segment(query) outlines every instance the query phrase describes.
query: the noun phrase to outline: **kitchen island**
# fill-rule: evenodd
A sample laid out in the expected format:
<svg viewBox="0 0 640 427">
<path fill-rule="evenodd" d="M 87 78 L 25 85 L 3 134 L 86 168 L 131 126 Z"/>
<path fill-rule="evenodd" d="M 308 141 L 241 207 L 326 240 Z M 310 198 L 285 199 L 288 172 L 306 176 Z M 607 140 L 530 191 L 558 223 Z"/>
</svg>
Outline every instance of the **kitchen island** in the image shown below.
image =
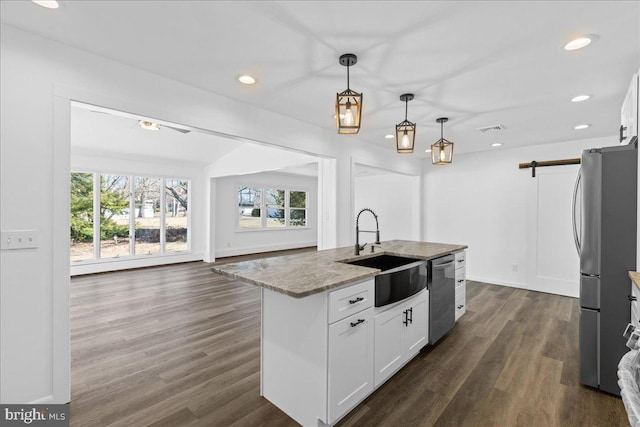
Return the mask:
<svg viewBox="0 0 640 427">
<path fill-rule="evenodd" d="M 340 248 L 215 266 L 212 271 L 261 287 L 262 297 L 261 342 L 261 394 L 303 426 L 321 426 L 334 424 L 415 356 L 428 342 L 429 290 L 424 288 L 407 298 L 381 307 L 374 307 L 375 291 L 375 277 L 381 273 L 380 269 L 348 264 L 353 261 L 385 255 L 427 261 L 451 254 L 464 254 L 465 245 L 460 245 L 394 240 L 375 245 L 375 253 L 367 250 L 356 256 L 353 247 Z M 455 259 L 461 263 L 466 259 L 462 256 Z"/>
</svg>

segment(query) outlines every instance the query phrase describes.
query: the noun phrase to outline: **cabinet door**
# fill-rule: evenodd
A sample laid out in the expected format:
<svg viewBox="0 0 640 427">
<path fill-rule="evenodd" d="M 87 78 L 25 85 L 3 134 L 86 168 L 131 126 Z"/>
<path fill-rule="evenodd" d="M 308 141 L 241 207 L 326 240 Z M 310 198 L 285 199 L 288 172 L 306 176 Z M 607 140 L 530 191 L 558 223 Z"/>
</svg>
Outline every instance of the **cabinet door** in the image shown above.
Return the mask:
<svg viewBox="0 0 640 427">
<path fill-rule="evenodd" d="M 375 387 L 381 384 L 403 364 L 404 360 L 403 355 L 402 336 L 406 315 L 405 306 L 399 306 L 388 310 L 375 316 Z"/>
<path fill-rule="evenodd" d="M 619 142 L 624 144 L 628 144 L 632 138 L 634 136 L 638 135 L 638 75 L 634 75 L 624 100 L 621 110 L 621 125 L 622 127 L 620 136 L 625 138 Z"/>
<path fill-rule="evenodd" d="M 405 356 L 410 357 L 419 352 L 419 350 L 427 344 L 428 340 L 428 323 L 426 292 L 417 299 L 406 306 L 404 310 L 408 310 L 409 321 L 407 326 L 404 325 L 404 344 Z"/>
<path fill-rule="evenodd" d="M 328 416 L 329 424 L 333 424 L 340 417 L 355 406 L 358 402 L 373 390 L 373 361 L 374 323 L 373 308 L 370 308 L 333 324 L 329 325 L 329 340 L 328 379 L 329 401 Z"/>
</svg>

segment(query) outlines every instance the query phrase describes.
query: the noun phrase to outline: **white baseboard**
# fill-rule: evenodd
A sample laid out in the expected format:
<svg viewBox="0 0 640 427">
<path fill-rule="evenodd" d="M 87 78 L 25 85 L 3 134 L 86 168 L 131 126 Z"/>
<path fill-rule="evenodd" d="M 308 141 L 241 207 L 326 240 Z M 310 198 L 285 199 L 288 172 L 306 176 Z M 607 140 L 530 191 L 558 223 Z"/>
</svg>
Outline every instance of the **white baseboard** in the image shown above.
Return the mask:
<svg viewBox="0 0 640 427">
<path fill-rule="evenodd" d="M 57 403 L 63 403 L 63 402 L 54 402 L 54 398 L 53 395 L 49 395 L 47 396 L 46 396 L 28 403 L 30 405 L 50 404 Z M 64 403 L 68 403 L 69 402 L 65 402 Z"/>
<path fill-rule="evenodd" d="M 289 243 L 267 245 L 251 247 L 219 249 L 216 249 L 215 258 L 219 258 L 249 254 L 275 251 L 308 247 L 315 246 L 317 245 L 317 241 L 312 241 Z"/>
<path fill-rule="evenodd" d="M 72 276 L 130 269 L 137 268 L 163 265 L 203 260 L 203 253 L 187 253 L 185 254 L 166 254 L 144 258 L 109 260 L 98 260 L 95 262 L 76 265 L 71 265 L 70 270 L 70 275 Z"/>
<path fill-rule="evenodd" d="M 559 292 L 549 292 L 549 289 L 543 289 L 530 286 L 523 283 L 517 282 L 508 282 L 503 280 L 490 278 L 485 278 L 471 275 L 467 275 L 465 279 L 469 280 L 487 283 L 502 286 L 515 288 L 522 289 L 539 292 L 548 293 L 564 296 L 576 298 L 578 296 L 571 294 Z"/>
</svg>

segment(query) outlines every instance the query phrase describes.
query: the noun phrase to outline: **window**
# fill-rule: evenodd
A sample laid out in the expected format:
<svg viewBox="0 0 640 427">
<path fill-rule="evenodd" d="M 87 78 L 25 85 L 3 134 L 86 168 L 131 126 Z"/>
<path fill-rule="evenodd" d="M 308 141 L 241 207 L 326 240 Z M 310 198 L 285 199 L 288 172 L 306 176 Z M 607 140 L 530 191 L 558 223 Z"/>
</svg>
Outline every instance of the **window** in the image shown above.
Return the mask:
<svg viewBox="0 0 640 427">
<path fill-rule="evenodd" d="M 99 259 L 109 259 L 140 255 L 151 255 L 189 250 L 189 181 L 184 179 L 147 177 L 141 176 L 71 172 L 71 203 L 70 210 L 71 222 L 70 237 L 72 262 Z"/>
<path fill-rule="evenodd" d="M 243 187 L 238 187 L 238 194 L 239 220 L 239 227 L 253 229 L 262 227 L 261 212 L 261 188 Z"/>
<path fill-rule="evenodd" d="M 170 252 L 188 250 L 188 219 L 187 215 L 188 209 L 188 181 L 176 179 L 167 179 L 165 183 L 165 251 Z"/>
<path fill-rule="evenodd" d="M 307 227 L 307 192 L 272 188 L 262 188 L 243 186 L 238 186 L 238 210 L 239 214 L 238 225 L 240 229 L 270 229 Z"/>
<path fill-rule="evenodd" d="M 94 203 L 93 190 L 93 174 L 89 173 L 71 173 L 70 210 L 70 249 L 71 261 L 78 261 L 94 258 L 94 249 L 93 245 L 94 229 L 94 220 L 93 207 Z"/>
<path fill-rule="evenodd" d="M 285 190 L 269 189 L 265 189 L 265 198 L 267 218 L 266 223 L 267 228 L 274 228 L 285 227 L 286 223 L 285 214 Z"/>
</svg>

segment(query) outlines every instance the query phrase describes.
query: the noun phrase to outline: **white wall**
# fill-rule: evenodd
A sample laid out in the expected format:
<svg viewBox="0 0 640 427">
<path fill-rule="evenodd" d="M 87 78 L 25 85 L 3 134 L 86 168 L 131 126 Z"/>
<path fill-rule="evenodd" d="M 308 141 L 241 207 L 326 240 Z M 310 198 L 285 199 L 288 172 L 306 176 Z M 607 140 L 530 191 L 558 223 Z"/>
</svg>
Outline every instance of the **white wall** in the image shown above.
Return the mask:
<svg viewBox="0 0 640 427">
<path fill-rule="evenodd" d="M 390 173 L 383 173 L 378 175 L 364 176 L 357 176 L 355 180 L 354 203 L 356 215 L 362 208 L 371 208 L 378 216 L 381 240 L 419 240 L 417 214 L 421 210 L 420 201 L 415 198 L 415 177 Z M 372 215 L 366 212 L 361 215 L 359 224 L 361 230 L 375 230 L 375 221 Z M 375 242 L 375 234 L 361 233 L 360 238 L 360 243 L 369 242 Z"/>
<path fill-rule="evenodd" d="M 136 175 L 171 178 L 190 179 L 189 209 L 190 233 L 190 253 L 173 254 L 169 253 L 154 257 L 147 257 L 135 259 L 121 259 L 113 261 L 102 260 L 85 261 L 81 265 L 71 264 L 70 275 L 86 274 L 150 266 L 189 261 L 202 260 L 204 255 L 205 233 L 204 221 L 206 214 L 204 167 L 199 164 L 191 164 L 184 162 L 163 161 L 156 159 L 134 158 L 130 156 L 126 158 L 105 156 L 105 154 L 93 155 L 86 151 L 81 154 L 72 149 L 71 156 L 71 170 L 81 172 L 100 172 L 127 175 Z"/>
<path fill-rule="evenodd" d="M 443 166 L 425 165 L 425 190 L 426 236 L 429 241 L 465 244 L 469 246 L 467 260 L 467 275 L 469 279 L 578 297 L 579 267 L 571 230 L 571 196 L 578 165 L 537 168 L 537 178 L 532 178 L 530 169 L 518 169 L 519 163 L 580 157 L 583 149 L 614 145 L 617 139 L 612 137 L 457 155 L 452 164 Z M 562 213 L 548 217 L 551 208 Z"/>
<path fill-rule="evenodd" d="M 220 96 L 39 37 L 3 24 L 0 28 L 0 122 L 0 220 L 3 230 L 39 229 L 39 248 L 0 252 L 0 399 L 2 403 L 48 402 L 61 403 L 69 401 L 69 272 L 68 223 L 70 154 L 70 101 L 74 100 L 197 128 L 211 130 L 289 148 L 335 160 L 335 168 L 324 168 L 331 173 L 327 190 L 335 189 L 335 202 L 322 207 L 332 209 L 325 218 L 332 220 L 329 229 L 336 234 L 323 240 L 345 246 L 353 243 L 351 204 L 351 158 L 356 157 L 366 164 L 414 175 L 421 174 L 421 164 L 416 158 L 397 156 L 352 137 L 348 137 Z"/>
<path fill-rule="evenodd" d="M 313 246 L 317 245 L 317 197 L 318 191 L 317 178 L 283 173 L 270 172 L 228 177 L 214 179 L 215 183 L 215 213 L 210 219 L 215 227 L 215 258 L 221 257 Z M 238 230 L 238 221 L 237 190 L 239 186 L 296 190 L 308 192 L 307 222 L 309 227 L 295 229 L 247 230 Z"/>
</svg>

